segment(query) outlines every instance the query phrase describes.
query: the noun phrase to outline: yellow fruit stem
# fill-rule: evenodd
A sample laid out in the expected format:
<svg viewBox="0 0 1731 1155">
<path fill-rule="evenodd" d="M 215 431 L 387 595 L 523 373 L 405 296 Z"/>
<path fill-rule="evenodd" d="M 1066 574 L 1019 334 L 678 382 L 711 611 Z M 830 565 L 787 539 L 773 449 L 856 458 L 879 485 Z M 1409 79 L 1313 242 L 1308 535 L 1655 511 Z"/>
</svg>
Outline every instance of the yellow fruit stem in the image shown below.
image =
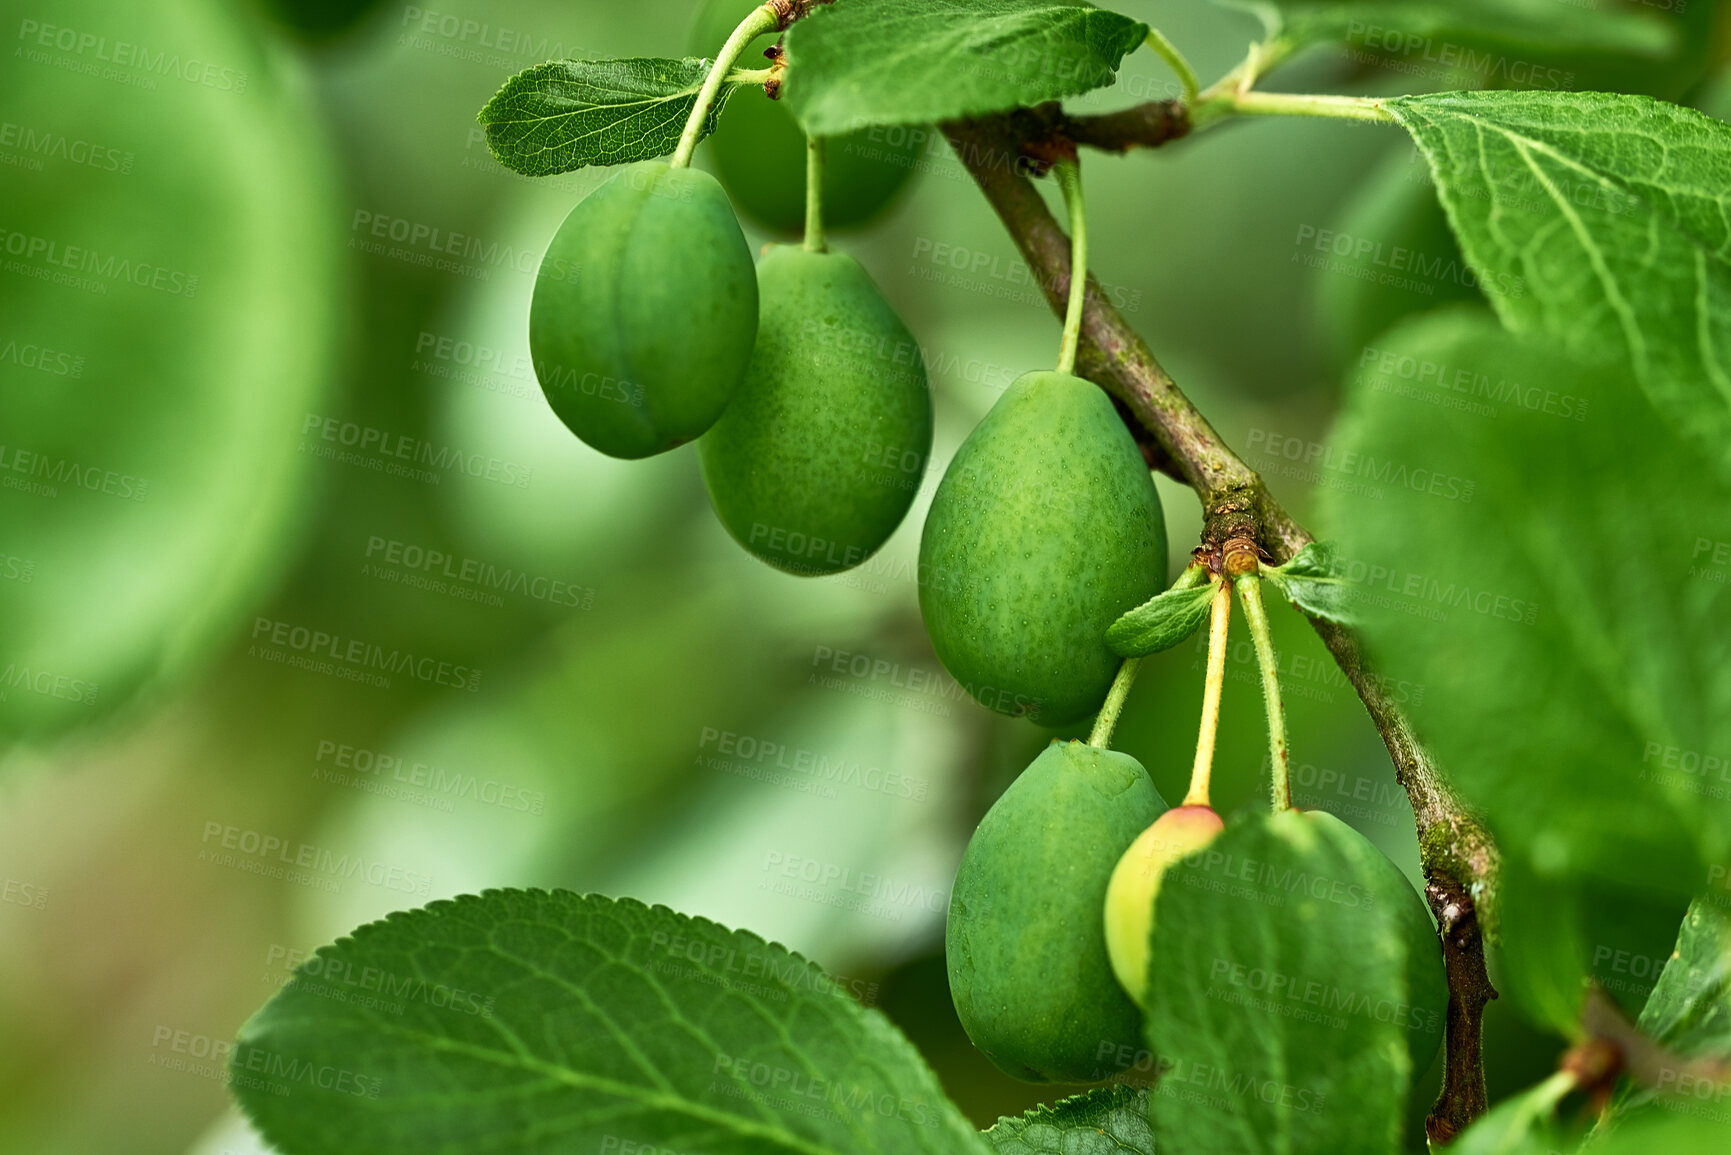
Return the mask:
<svg viewBox="0 0 1731 1155">
<path fill-rule="evenodd" d="M 1278 659 L 1261 593 L 1261 576 L 1252 571 L 1238 576 L 1235 583 L 1253 639 L 1261 672 L 1269 732 L 1273 809 L 1277 812 L 1292 808 L 1289 754 L 1278 676 Z"/>
<path fill-rule="evenodd" d="M 1224 683 L 1231 601 L 1231 588 L 1222 580 L 1217 587 L 1211 609 L 1207 673 L 1198 741 L 1189 788 L 1182 805 L 1209 806 L 1211 773 Z"/>
<path fill-rule="evenodd" d="M 1054 165 L 1053 171 L 1062 191 L 1070 219 L 1072 247 L 1071 275 L 1067 310 L 1059 360 L 1057 368 L 1060 373 L 1073 374 L 1078 353 L 1087 279 L 1087 230 L 1079 161 L 1065 160 Z"/>
<path fill-rule="evenodd" d="M 683 168 L 689 165 L 706 121 L 732 65 L 755 37 L 775 28 L 781 19 L 774 6 L 766 4 L 754 10 L 738 25 L 720 51 L 699 93 L 670 163 L 672 168 Z"/>
</svg>

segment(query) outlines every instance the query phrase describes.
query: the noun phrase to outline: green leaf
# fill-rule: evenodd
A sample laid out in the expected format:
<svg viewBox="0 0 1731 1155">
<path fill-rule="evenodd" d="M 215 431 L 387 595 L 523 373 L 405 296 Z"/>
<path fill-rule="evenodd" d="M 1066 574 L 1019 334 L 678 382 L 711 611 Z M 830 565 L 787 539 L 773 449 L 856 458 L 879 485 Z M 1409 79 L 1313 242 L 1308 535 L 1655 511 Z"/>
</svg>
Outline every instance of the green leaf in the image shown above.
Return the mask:
<svg viewBox="0 0 1731 1155">
<path fill-rule="evenodd" d="M 1002 1118 L 984 1134 L 998 1155 L 1153 1155 L 1156 1149 L 1148 1115 L 1148 1093 L 1142 1090 L 1120 1085 L 1096 1090 L 1029 1111 L 1020 1118 Z"/>
<path fill-rule="evenodd" d="M 698 59 L 635 58 L 631 59 L 550 61 L 525 70 L 508 79 L 478 115 L 493 155 L 509 169 L 531 176 L 553 175 L 592 165 L 613 165 L 657 158 L 674 152 L 713 61 Z M 703 127 L 702 135 L 711 133 L 736 84 L 725 83 Z"/>
<path fill-rule="evenodd" d="M 1518 333 L 1548 336 L 1582 360 L 1622 365 L 1677 431 L 1711 456 L 1724 476 L 1731 477 L 1731 126 L 1700 113 L 1639 96 L 1502 91 L 1407 97 L 1388 102 L 1388 109 L 1413 135 L 1428 160 L 1452 224 L 1503 322 Z"/>
<path fill-rule="evenodd" d="M 1555 1078 L 1513 1096 L 1499 1103 L 1476 1121 L 1446 1148 L 1450 1155 L 1553 1155 L 1568 1148 L 1570 1144 L 1561 1135 L 1555 1124 L 1554 1111 L 1568 1087 Z"/>
<path fill-rule="evenodd" d="M 1311 542 L 1283 566 L 1264 569 L 1263 573 L 1288 601 L 1305 614 L 1346 625 L 1355 625 L 1357 620 L 1351 605 L 1354 588 L 1344 569 L 1335 559 L 1331 548 L 1323 543 Z"/>
<path fill-rule="evenodd" d="M 1148 25 L 1076 0 L 852 0 L 830 7 L 821 7 L 788 31 L 788 65 L 783 94 L 807 132 L 828 137 L 876 124 L 930 123 L 995 112 L 1070 96 L 1113 84 L 1122 58 L 1145 41 Z"/>
<path fill-rule="evenodd" d="M 1475 311 L 1439 314 L 1395 330 L 1382 341 L 1386 357 L 1357 375 L 1349 406 L 1330 447 L 1330 459 L 1366 493 L 1333 486 L 1321 495 L 1323 521 L 1367 590 L 1357 603 L 1379 671 L 1423 689 L 1410 706 L 1417 728 L 1469 802 L 1483 811 L 1507 853 L 1522 855 L 1547 879 L 1589 878 L 1683 896 L 1699 889 L 1731 844 L 1731 644 L 1731 491 L 1614 372 L 1590 370 L 1535 342 L 1515 338 Z"/>
<path fill-rule="evenodd" d="M 1631 1119 L 1615 1127 L 1604 1140 L 1590 1143 L 1582 1149 L 1593 1155 L 1721 1155 L 1731 1147 L 1731 1127 L 1722 1104 L 1710 1102 L 1687 1104 L 1686 1109 L 1700 1116 L 1650 1113 Z"/>
<path fill-rule="evenodd" d="M 1210 583 L 1199 586 L 1175 587 L 1163 592 L 1121 616 L 1107 631 L 1106 640 L 1115 653 L 1124 658 L 1141 657 L 1171 648 L 1188 638 L 1208 619 L 1217 586 Z"/>
<path fill-rule="evenodd" d="M 1647 1001 L 1637 1024 L 1646 1036 L 1683 1056 L 1731 1055 L 1731 916 L 1726 913 L 1727 878 L 1722 866 L 1712 879 L 1708 896 L 1694 902 L 1682 923 L 1674 951 Z"/>
<path fill-rule="evenodd" d="M 1576 1150 L 1593 1155 L 1720 1155 L 1731 1142 L 1731 1128 L 1726 1127 L 1723 1110 L 1710 1101 L 1688 1105 L 1706 1118 L 1668 1116 L 1654 1112 L 1619 1120 L 1606 1133 L 1593 1135 L 1583 1146 L 1559 1124 L 1552 1111 L 1567 1089 L 1566 1076 L 1559 1076 L 1496 1105 L 1446 1149 L 1453 1155 L 1557 1155 Z"/>
<path fill-rule="evenodd" d="M 1711 892 L 1694 903 L 1683 920 L 1674 950 L 1636 1023 L 1643 1034 L 1682 1059 L 1731 1060 L 1731 918 L 1721 904 L 1723 892 Z M 1652 1088 L 1629 1085 L 1621 1089 L 1613 1106 L 1615 1115 L 1626 1115 L 1650 1106 L 1666 1107 L 1689 1106 L 1692 1100 L 1706 1093 L 1715 1104 L 1725 1101 L 1726 1093 L 1694 1087 L 1683 1088 L 1683 1099 L 1657 1097 Z"/>
<path fill-rule="evenodd" d="M 1552 58 L 1561 54 L 1598 52 L 1661 55 L 1674 48 L 1674 38 L 1666 26 L 1644 13 L 1563 5 L 1551 0 L 1274 0 L 1253 6 L 1264 13 L 1268 27 L 1300 44 L 1339 39 L 1372 50 L 1390 51 L 1403 58 L 1417 57 L 1434 66 L 1458 65 L 1472 71 L 1473 59 L 1458 40 L 1525 48 Z M 1507 71 L 1525 62 L 1487 58 L 1488 79 L 1519 80 Z"/>
<path fill-rule="evenodd" d="M 853 1003 L 813 964 L 754 935 L 636 902 L 562 892 L 504 890 L 399 912 L 317 952 L 287 985 L 243 1026 L 230 1065 L 234 1092 L 267 1140 L 288 1155 L 510 1155 L 634 1144 L 680 1151 L 780 1151 L 807 1154 L 984 1152 L 987 1145 L 949 1102 L 914 1048 L 881 1014 Z"/>
<path fill-rule="evenodd" d="M 1584 991 L 1589 980 L 1601 987 L 1632 1018 L 1640 1013 L 1668 959 L 1688 899 L 1680 894 L 1609 879 L 1546 875 L 1535 869 L 1523 851 L 1506 855 L 1499 872 L 1497 905 L 1499 933 L 1497 947 L 1501 989 L 1528 1017 L 1566 1039 L 1578 1037 Z"/>
<path fill-rule="evenodd" d="M 1446 989 L 1431 920 L 1406 878 L 1363 837 L 1326 813 L 1288 811 L 1236 820 L 1205 850 L 1168 870 L 1158 893 L 1151 944 L 1146 1030 L 1163 1072 L 1151 1096 L 1154 1128 L 1164 1155 L 1256 1155 L 1298 1152 L 1389 1152 L 1398 1150 L 1415 1053 L 1426 1066 L 1441 1040 Z"/>
<path fill-rule="evenodd" d="M 0 749 L 19 735 L 41 740 L 170 692 L 237 632 L 286 566 L 308 514 L 310 458 L 303 432 L 309 415 L 328 414 L 338 322 L 348 302 L 338 185 L 305 78 L 246 34 L 224 5 L 181 1 L 115 7 L 68 0 L 55 9 L 66 27 L 100 32 L 108 45 L 162 45 L 171 52 L 129 52 L 96 70 L 93 53 L 25 46 L 0 74 L 0 105 L 42 145 L 20 146 L 5 174 L 0 242 L 7 254 L 0 285 Z"/>
</svg>

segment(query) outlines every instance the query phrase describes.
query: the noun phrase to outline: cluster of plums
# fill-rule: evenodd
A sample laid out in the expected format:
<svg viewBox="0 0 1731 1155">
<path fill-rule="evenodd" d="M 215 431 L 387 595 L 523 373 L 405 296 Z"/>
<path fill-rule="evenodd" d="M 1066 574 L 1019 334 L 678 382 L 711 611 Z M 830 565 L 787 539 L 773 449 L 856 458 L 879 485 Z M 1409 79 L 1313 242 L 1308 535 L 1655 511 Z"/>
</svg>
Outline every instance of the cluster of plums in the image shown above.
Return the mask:
<svg viewBox="0 0 1731 1155">
<path fill-rule="evenodd" d="M 624 166 L 574 208 L 553 239 L 534 290 L 529 337 L 538 379 L 554 411 L 583 442 L 615 458 L 644 458 L 694 440 L 715 513 L 736 540 L 764 561 L 795 574 L 829 574 L 863 563 L 891 536 L 913 502 L 931 449 L 933 405 L 911 334 L 858 263 L 839 253 L 778 244 L 754 263 L 733 203 L 775 230 L 796 227 L 803 207 L 803 136 L 774 102 L 748 101 L 713 138 L 717 177 L 654 160 Z M 1013 383 L 960 447 L 935 493 L 919 547 L 919 602 L 935 651 L 949 672 L 985 706 L 1054 727 L 1075 725 L 1100 710 L 1121 663 L 1104 639 L 1116 619 L 1166 588 L 1167 543 L 1162 509 L 1147 464 L 1109 399 L 1095 386 L 1066 372 L 1030 372 Z M 1207 845 L 1224 827 L 1208 806 L 1168 807 L 1134 757 L 1082 743 L 1053 741 L 991 807 L 967 847 L 953 889 L 945 942 L 953 1001 L 970 1038 L 1005 1072 L 1036 1081 L 1091 1082 L 1110 1076 L 1098 1056 L 1140 1047 L 1156 898 L 1167 870 Z M 826 180 L 826 216 L 834 223 L 856 222 L 884 205 L 910 170 L 876 162 L 854 173 L 844 138 Z M 694 31 L 699 46 L 719 45 L 756 0 L 710 0 Z M 1325 813 L 1302 813 L 1294 821 L 1331 824 L 1364 841 Z M 1429 926 L 1422 905 L 1401 880 L 1420 925 Z"/>
<path fill-rule="evenodd" d="M 728 192 L 749 206 L 763 188 L 656 160 L 624 165 L 572 210 L 549 245 L 530 305 L 530 346 L 538 379 L 554 412 L 585 443 L 611 456 L 640 459 L 694 440 L 714 510 L 734 538 L 761 559 L 795 574 L 831 574 L 859 564 L 880 548 L 906 515 L 925 473 L 932 437 L 932 403 L 917 344 L 860 265 L 845 254 L 774 245 L 754 264 Z M 938 656 L 963 687 L 991 708 L 1053 726 L 1073 725 L 1098 711 L 1120 662 L 1103 640 L 1111 622 L 1165 587 L 1167 542 L 1160 502 L 1142 455 L 1105 394 L 1066 372 L 1034 372 L 1016 381 L 963 444 L 934 495 L 918 558 L 920 604 Z M 738 0 L 715 0 L 697 32 L 708 43 L 754 6 Z M 717 166 L 725 172 L 728 154 L 725 131 L 715 138 Z M 888 194 L 880 189 L 852 207 L 865 210 Z"/>
<path fill-rule="evenodd" d="M 860 265 L 845 254 L 790 245 L 771 246 L 755 264 L 728 195 L 778 230 L 797 223 L 804 201 L 804 137 L 780 105 L 757 99 L 743 103 L 712 142 L 712 154 L 728 188 L 708 173 L 653 160 L 625 165 L 571 210 L 549 246 L 536 283 L 530 313 L 530 348 L 538 380 L 553 410 L 582 441 L 611 456 L 636 460 L 697 440 L 702 473 L 716 514 L 735 539 L 765 561 L 796 574 L 830 574 L 858 564 L 873 554 L 899 525 L 918 490 L 930 451 L 933 407 L 914 339 Z M 713 48 L 757 5 L 749 0 L 714 0 L 699 16 L 695 36 Z M 896 188 L 872 186 L 825 209 L 834 224 L 859 219 L 882 207 Z M 830 171 L 848 179 L 845 152 Z M 874 165 L 903 179 L 909 169 Z"/>
<path fill-rule="evenodd" d="M 872 556 L 900 523 L 917 493 L 930 451 L 932 415 L 927 379 L 914 340 L 861 266 L 844 254 L 773 245 L 755 265 L 733 206 L 778 232 L 797 231 L 804 213 L 805 138 L 790 115 L 777 101 L 736 100 L 709 145 L 720 178 L 653 160 L 624 166 L 574 208 L 550 244 L 536 284 L 530 313 L 530 345 L 538 379 L 553 410 L 580 439 L 605 454 L 635 460 L 697 439 L 703 477 L 717 515 L 735 539 L 768 563 L 799 574 L 832 574 Z M 829 143 L 825 184 L 825 220 L 836 228 L 859 222 L 882 210 L 913 171 L 843 138 Z M 759 3 L 754 0 L 709 0 L 691 32 L 696 53 L 712 52 Z"/>
<path fill-rule="evenodd" d="M 615 458 L 643 458 L 697 439 L 704 480 L 720 520 L 742 545 L 770 563 L 796 573 L 831 573 L 863 561 L 887 539 L 909 508 L 931 447 L 931 400 L 919 361 L 878 356 L 876 350 L 914 349 L 912 337 L 857 261 L 839 253 L 774 245 L 756 265 L 724 188 L 708 173 L 647 160 L 622 167 L 574 208 L 553 238 L 535 286 L 530 315 L 530 345 L 538 379 L 553 410 L 580 439 Z"/>
<path fill-rule="evenodd" d="M 856 261 L 839 253 L 773 245 L 755 267 L 725 190 L 705 172 L 649 161 L 625 166 L 574 208 L 552 241 L 533 294 L 529 336 L 538 378 L 554 411 L 583 441 L 611 456 L 640 459 L 697 438 L 702 472 L 717 515 L 738 541 L 764 560 L 795 573 L 828 574 L 859 564 L 878 549 L 904 518 L 926 469 L 932 422 L 928 384 L 911 335 Z M 1103 639 L 1112 622 L 1165 587 L 1167 544 L 1161 507 L 1147 465 L 1109 400 L 1096 386 L 1066 373 L 1033 372 L 1016 380 L 959 449 L 934 496 L 919 551 L 919 601 L 936 651 L 951 674 L 985 705 L 1052 726 L 1072 725 L 1098 711 L 1120 662 Z"/>
<path fill-rule="evenodd" d="M 968 1036 L 1002 1071 L 1032 1082 L 1090 1083 L 1108 1080 L 1147 1045 L 1143 1017 L 1157 960 L 1152 949 L 1162 882 L 1180 863 L 1194 863 L 1226 826 L 1206 804 L 1168 808 L 1142 765 L 1131 756 L 1078 742 L 1053 741 L 991 807 L 968 843 L 954 883 L 946 928 L 946 961 L 953 1002 Z M 1294 842 L 1318 838 L 1347 848 L 1337 881 L 1393 901 L 1408 939 L 1407 984 L 1420 1023 L 1439 1023 L 1446 995 L 1429 914 L 1398 868 L 1361 835 L 1326 811 L 1287 811 L 1272 817 Z M 1440 1033 L 1414 1030 L 1406 1041 L 1414 1074 L 1425 1071 L 1440 1044 Z M 1332 933 L 1325 920 L 1308 927 L 1298 920 L 1287 933 Z"/>
<path fill-rule="evenodd" d="M 1206 846 L 1224 827 L 1218 815 L 1205 805 L 1168 808 L 1144 767 L 1134 757 L 1079 742 L 1052 742 L 995 802 L 968 843 L 954 883 L 946 928 L 946 957 L 952 1000 L 969 1038 L 1003 1071 L 1029 1081 L 1096 1083 L 1116 1072 L 1100 1057 L 1139 1053 L 1144 1045 L 1140 1005 L 1144 1002 L 1154 904 L 1162 877 L 1171 866 Z"/>
</svg>

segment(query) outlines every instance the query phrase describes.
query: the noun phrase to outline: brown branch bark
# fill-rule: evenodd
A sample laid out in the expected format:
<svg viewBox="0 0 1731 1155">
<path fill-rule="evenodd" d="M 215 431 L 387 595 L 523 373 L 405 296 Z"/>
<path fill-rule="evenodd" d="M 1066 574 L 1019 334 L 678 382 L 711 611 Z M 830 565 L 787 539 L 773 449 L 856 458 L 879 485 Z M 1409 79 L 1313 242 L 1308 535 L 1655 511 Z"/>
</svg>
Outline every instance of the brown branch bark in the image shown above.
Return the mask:
<svg viewBox="0 0 1731 1155">
<path fill-rule="evenodd" d="M 1496 851 L 1487 833 L 1457 797 L 1414 734 L 1387 684 L 1367 664 L 1359 639 L 1351 630 L 1319 618 L 1311 622 L 1354 688 L 1383 739 L 1414 812 L 1429 903 L 1436 916 L 1450 994 L 1446 1025 L 1444 1083 L 1426 1125 L 1434 1141 L 1448 1142 L 1487 1108 L 1482 1058 L 1483 1007 L 1498 995 L 1488 980 L 1477 901 L 1495 877 Z M 1086 292 L 1079 374 L 1102 386 L 1151 434 L 1171 472 L 1196 490 L 1205 514 L 1204 546 L 1218 549 L 1234 538 L 1248 537 L 1277 565 L 1313 539 L 1270 495 L 1261 478 L 1230 449 L 1090 278 Z M 943 126 L 948 139 L 1007 228 L 1057 314 L 1064 315 L 1070 283 L 1070 241 L 1026 174 L 1041 171 L 1054 143 L 1075 142 L 1072 120 L 1045 108 Z"/>
<path fill-rule="evenodd" d="M 1006 113 L 1008 139 L 1018 142 L 1024 155 L 1037 158 L 1042 143 L 1086 146 L 1105 151 L 1123 152 L 1133 147 L 1156 147 L 1184 137 L 1190 131 L 1190 121 L 1182 103 L 1176 99 L 1150 102 L 1109 113 L 1081 116 L 1068 115 L 1057 101 Z"/>
<path fill-rule="evenodd" d="M 778 30 L 785 30 L 794 23 L 808 15 L 815 7 L 833 2 L 833 0 L 769 0 L 775 9 L 778 17 Z"/>
</svg>

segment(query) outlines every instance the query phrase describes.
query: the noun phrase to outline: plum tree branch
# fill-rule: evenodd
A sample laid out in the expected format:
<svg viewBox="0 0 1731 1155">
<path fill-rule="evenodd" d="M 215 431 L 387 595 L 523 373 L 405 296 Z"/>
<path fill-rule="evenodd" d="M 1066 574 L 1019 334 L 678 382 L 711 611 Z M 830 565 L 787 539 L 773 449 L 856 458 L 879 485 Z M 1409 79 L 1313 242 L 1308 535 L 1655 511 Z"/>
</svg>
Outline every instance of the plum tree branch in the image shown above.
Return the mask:
<svg viewBox="0 0 1731 1155">
<path fill-rule="evenodd" d="M 1023 154 L 1032 159 L 1052 159 L 1042 155 L 1042 146 L 1047 144 L 1090 147 L 1104 151 L 1123 152 L 1133 147 L 1158 147 L 1188 134 L 1191 125 L 1183 103 L 1178 100 L 1158 100 L 1107 113 L 1078 116 L 1067 114 L 1058 102 L 1049 102 L 1004 114 L 1012 137 L 1023 145 Z"/>
<path fill-rule="evenodd" d="M 784 30 L 807 15 L 816 7 L 834 2 L 834 0 L 768 0 L 767 6 L 773 9 L 777 18 L 777 30 Z"/>
<path fill-rule="evenodd" d="M 1451 1140 L 1487 1107 L 1481 1052 L 1484 1006 L 1498 995 L 1487 977 L 1479 903 L 1494 882 L 1497 850 L 1477 818 L 1464 806 L 1415 735 L 1387 679 L 1374 673 L 1353 630 L 1313 617 L 1313 627 L 1354 688 L 1386 746 L 1415 815 L 1429 904 L 1436 916 L 1450 995 L 1447 1015 L 1444 1082 L 1426 1129 L 1437 1143 Z M 1228 447 L 1090 277 L 1086 286 L 1079 374 L 1102 386 L 1149 433 L 1159 452 L 1150 459 L 1195 490 L 1205 513 L 1204 545 L 1215 550 L 1245 538 L 1278 565 L 1314 539 L 1275 500 L 1258 474 Z M 1053 308 L 1062 317 L 1070 286 L 1070 243 L 1027 174 L 1043 171 L 1054 135 L 1087 144 L 1070 130 L 1079 121 L 1046 107 L 942 126 L 949 142 L 1007 228 Z M 1182 126 L 1164 127 L 1133 142 L 1151 144 L 1183 136 Z M 1181 108 L 1161 114 L 1182 117 Z"/>
</svg>

